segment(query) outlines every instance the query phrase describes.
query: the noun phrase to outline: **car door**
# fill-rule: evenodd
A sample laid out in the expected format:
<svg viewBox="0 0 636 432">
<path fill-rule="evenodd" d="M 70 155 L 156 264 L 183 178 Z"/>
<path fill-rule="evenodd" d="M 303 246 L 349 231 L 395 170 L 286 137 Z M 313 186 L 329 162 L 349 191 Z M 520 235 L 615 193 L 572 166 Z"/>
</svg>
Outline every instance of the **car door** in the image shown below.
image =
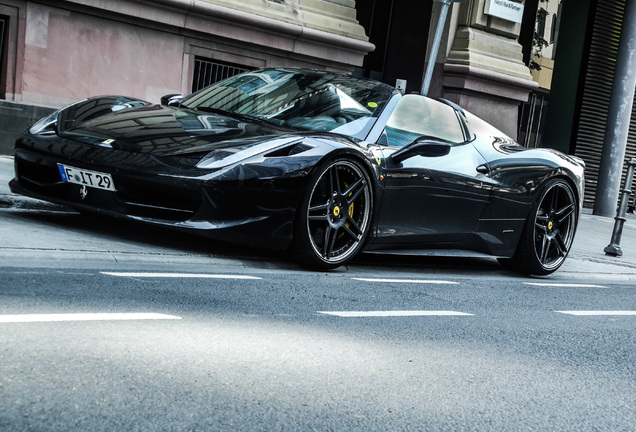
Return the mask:
<svg viewBox="0 0 636 432">
<path fill-rule="evenodd" d="M 472 138 L 458 110 L 450 104 L 415 95 L 407 95 L 401 100 L 388 122 L 380 142 L 384 156 L 383 191 L 377 215 L 376 241 L 380 243 L 448 243 L 459 242 L 472 233 L 489 199 L 491 188 L 483 173 L 486 161 L 470 142 Z M 442 152 L 430 152 L 430 148 L 447 149 Z"/>
</svg>

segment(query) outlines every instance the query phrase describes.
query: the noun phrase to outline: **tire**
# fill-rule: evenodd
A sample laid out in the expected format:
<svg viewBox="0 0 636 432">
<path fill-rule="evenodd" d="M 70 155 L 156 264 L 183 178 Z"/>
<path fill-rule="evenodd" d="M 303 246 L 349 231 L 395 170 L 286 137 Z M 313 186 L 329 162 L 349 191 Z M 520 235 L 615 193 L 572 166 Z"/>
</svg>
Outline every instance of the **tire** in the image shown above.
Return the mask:
<svg viewBox="0 0 636 432">
<path fill-rule="evenodd" d="M 533 205 L 520 240 L 516 253 L 510 262 L 516 270 L 526 274 L 539 275 L 548 275 L 557 270 L 564 262 L 571 248 L 578 220 L 578 203 L 572 188 L 564 179 L 552 179 L 545 185 L 535 204 Z"/>
<path fill-rule="evenodd" d="M 369 232 L 373 205 L 373 193 L 370 179 L 365 169 L 355 159 L 339 158 L 321 164 L 311 177 L 296 216 L 292 249 L 297 259 L 304 264 L 314 269 L 332 269 L 343 265 L 355 256 L 361 249 Z"/>
</svg>

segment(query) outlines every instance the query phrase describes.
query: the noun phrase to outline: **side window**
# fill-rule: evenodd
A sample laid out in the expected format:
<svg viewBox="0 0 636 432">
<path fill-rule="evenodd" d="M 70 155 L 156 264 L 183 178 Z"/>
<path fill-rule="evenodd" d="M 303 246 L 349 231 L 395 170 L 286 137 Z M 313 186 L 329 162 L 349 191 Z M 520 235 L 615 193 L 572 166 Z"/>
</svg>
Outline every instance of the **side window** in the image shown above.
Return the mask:
<svg viewBox="0 0 636 432">
<path fill-rule="evenodd" d="M 380 141 L 384 145 L 402 147 L 407 145 L 422 136 L 426 136 L 454 143 L 461 143 L 465 141 L 463 130 L 454 109 L 448 105 L 438 101 L 417 95 L 405 95 L 397 105 L 388 121 Z"/>
</svg>

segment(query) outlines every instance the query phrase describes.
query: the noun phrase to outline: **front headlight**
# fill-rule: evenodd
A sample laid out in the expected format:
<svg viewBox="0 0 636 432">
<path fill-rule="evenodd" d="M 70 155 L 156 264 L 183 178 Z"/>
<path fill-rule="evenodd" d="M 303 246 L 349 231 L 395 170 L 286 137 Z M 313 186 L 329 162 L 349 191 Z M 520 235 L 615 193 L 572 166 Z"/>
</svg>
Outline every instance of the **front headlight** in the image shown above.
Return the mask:
<svg viewBox="0 0 636 432">
<path fill-rule="evenodd" d="M 256 156 L 271 150 L 276 149 L 294 142 L 299 142 L 301 138 L 294 136 L 286 136 L 259 143 L 257 142 L 264 139 L 261 137 L 256 137 L 251 139 L 237 140 L 232 140 L 241 144 L 237 145 L 231 145 L 232 141 L 226 141 L 225 146 L 212 151 L 198 162 L 196 167 L 203 169 L 219 169 L 236 163 L 254 156 Z"/>
<path fill-rule="evenodd" d="M 58 117 L 60 110 L 54 112 L 48 116 L 41 119 L 34 124 L 30 127 L 29 132 L 34 135 L 52 135 L 56 134 Z"/>
</svg>

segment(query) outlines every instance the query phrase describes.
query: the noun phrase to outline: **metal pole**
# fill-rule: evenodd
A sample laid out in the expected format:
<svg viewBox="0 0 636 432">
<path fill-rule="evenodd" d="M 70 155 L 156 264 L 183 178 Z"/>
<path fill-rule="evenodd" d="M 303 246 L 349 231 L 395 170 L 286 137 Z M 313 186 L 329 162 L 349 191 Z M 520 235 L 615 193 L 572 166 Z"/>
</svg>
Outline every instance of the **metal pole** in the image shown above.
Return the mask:
<svg viewBox="0 0 636 432">
<path fill-rule="evenodd" d="M 630 195 L 632 191 L 631 190 L 636 164 L 636 158 L 632 158 L 628 163 L 628 168 L 624 187 L 622 191 L 622 195 L 620 200 L 620 204 L 615 218 L 615 222 L 611 242 L 604 250 L 607 255 L 616 256 L 622 256 L 622 251 L 619 244 L 621 239 L 624 224 L 626 220 L 626 213 Z"/>
<path fill-rule="evenodd" d="M 625 155 L 636 82 L 636 1 L 631 0 L 626 2 L 615 72 L 615 78 L 611 98 L 598 178 L 593 214 L 604 216 L 611 216 L 615 214 L 620 187 L 620 183 Z"/>
<path fill-rule="evenodd" d="M 453 0 L 443 0 L 441 8 L 440 16 L 438 20 L 436 31 L 433 42 L 422 86 L 421 93 L 422 95 L 427 96 L 429 90 L 434 67 L 436 62 L 440 44 L 449 7 Z"/>
</svg>

